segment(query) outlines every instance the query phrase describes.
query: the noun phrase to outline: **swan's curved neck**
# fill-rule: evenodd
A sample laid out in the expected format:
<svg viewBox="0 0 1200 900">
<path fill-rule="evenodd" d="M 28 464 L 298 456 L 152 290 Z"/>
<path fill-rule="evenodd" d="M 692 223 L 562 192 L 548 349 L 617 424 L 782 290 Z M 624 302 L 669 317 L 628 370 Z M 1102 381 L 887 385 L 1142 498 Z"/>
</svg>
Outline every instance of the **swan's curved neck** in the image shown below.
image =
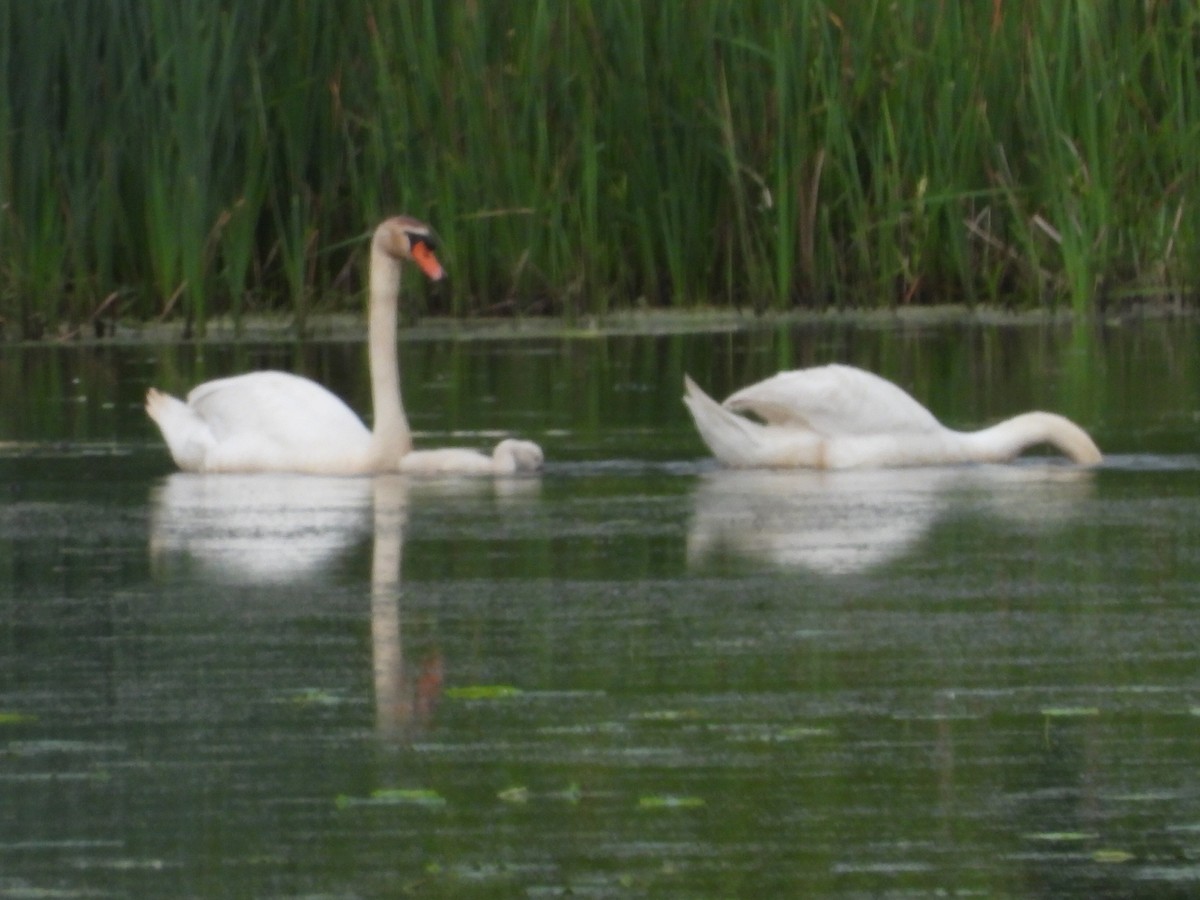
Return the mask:
<svg viewBox="0 0 1200 900">
<path fill-rule="evenodd" d="M 385 466 L 395 466 L 401 456 L 412 448 L 411 434 L 404 411 L 401 397 L 396 340 L 398 299 L 401 281 L 401 264 L 379 247 L 373 245 L 370 259 L 368 308 L 368 351 L 374 416 L 372 434 L 372 455 Z"/>
<path fill-rule="evenodd" d="M 1019 415 L 977 432 L 965 436 L 973 460 L 983 462 L 997 462 L 1011 460 L 1028 448 L 1041 444 L 1053 446 L 1076 463 L 1092 465 L 1101 462 L 1101 453 L 1087 433 L 1068 419 L 1053 413 L 1031 412 Z"/>
</svg>

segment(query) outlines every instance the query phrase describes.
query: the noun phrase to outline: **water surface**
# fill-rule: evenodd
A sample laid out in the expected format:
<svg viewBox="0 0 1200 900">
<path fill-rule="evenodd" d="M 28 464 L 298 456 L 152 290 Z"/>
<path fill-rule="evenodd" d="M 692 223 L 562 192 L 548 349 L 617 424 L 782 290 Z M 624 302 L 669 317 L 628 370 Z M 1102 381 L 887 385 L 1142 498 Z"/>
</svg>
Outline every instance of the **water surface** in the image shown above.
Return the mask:
<svg viewBox="0 0 1200 900">
<path fill-rule="evenodd" d="M 200 379 L 271 364 L 316 376 L 365 410 L 362 352 L 352 345 L 0 349 L 0 897 L 253 896 L 257 897 L 1192 896 L 1200 887 L 1198 614 L 1200 475 L 1195 337 L 1187 323 L 1154 323 L 1092 333 L 1039 329 L 773 329 L 713 335 L 414 343 L 403 346 L 406 401 L 421 443 L 487 445 L 506 432 L 540 440 L 550 461 L 541 477 L 460 482 L 255 476 L 202 477 L 175 473 L 138 403 L 151 382 L 178 392 Z M 1091 473 L 1037 455 L 1012 466 L 867 473 L 722 472 L 704 454 L 678 398 L 685 369 L 717 395 L 780 368 L 837 359 L 870 367 L 906 385 L 946 422 L 966 428 L 1037 405 L 1069 414 L 1090 429 L 1110 457 Z"/>
</svg>

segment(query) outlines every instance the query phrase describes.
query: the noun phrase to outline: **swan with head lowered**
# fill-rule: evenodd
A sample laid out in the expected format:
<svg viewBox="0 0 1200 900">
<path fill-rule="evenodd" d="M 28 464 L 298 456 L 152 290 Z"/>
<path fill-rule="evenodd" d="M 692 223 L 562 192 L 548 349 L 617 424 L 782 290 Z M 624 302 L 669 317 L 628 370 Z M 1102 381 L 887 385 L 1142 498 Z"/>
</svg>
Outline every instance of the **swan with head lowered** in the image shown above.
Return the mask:
<svg viewBox="0 0 1200 900">
<path fill-rule="evenodd" d="M 737 468 L 796 468 L 845 469 L 1006 462 L 1037 444 L 1050 444 L 1077 464 L 1094 465 L 1101 463 L 1101 453 L 1084 429 L 1060 415 L 1043 412 L 1028 412 L 976 432 L 961 432 L 944 427 L 928 410 L 898 386 L 877 375 L 854 367 L 835 364 L 781 373 L 736 392 L 719 405 L 686 376 L 684 400 L 706 445 L 723 464 Z M 748 412 L 761 421 L 745 417 Z"/>
<path fill-rule="evenodd" d="M 430 226 L 406 215 L 387 219 L 376 228 L 371 242 L 368 297 L 368 351 L 374 426 L 370 430 L 340 398 L 312 380 L 285 372 L 262 371 L 209 381 L 191 390 L 185 402 L 152 387 L 146 397 L 146 411 L 160 430 L 178 467 L 191 472 L 290 472 L 325 475 L 356 475 L 398 471 L 407 463 L 411 473 L 436 469 L 439 474 L 503 474 L 539 467 L 542 451 L 513 454 L 506 450 L 490 456 L 464 449 L 412 451 L 412 435 L 402 406 L 396 345 L 397 309 L 403 262 L 412 261 L 433 281 L 441 280 L 445 273 L 436 256 L 436 238 Z"/>
</svg>

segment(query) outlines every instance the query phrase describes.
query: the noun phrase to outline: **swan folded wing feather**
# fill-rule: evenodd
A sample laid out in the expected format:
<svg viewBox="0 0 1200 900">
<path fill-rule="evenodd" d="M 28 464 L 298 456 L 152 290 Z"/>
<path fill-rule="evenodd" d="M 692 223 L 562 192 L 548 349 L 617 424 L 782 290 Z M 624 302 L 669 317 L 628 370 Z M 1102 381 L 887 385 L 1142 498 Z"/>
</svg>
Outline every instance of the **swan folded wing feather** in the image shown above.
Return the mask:
<svg viewBox="0 0 1200 900">
<path fill-rule="evenodd" d="M 371 434 L 356 414 L 338 397 L 314 381 L 284 372 L 264 371 L 214 380 L 200 385 L 188 394 L 187 402 L 209 425 L 218 441 L 242 434 L 251 433 L 291 445 L 304 443 L 321 445 L 334 440 L 341 447 L 357 436 L 366 441 Z"/>
<path fill-rule="evenodd" d="M 213 440 L 198 469 L 213 472 L 290 471 L 332 475 L 357 474 L 363 471 L 370 453 L 371 432 L 344 402 L 316 382 L 284 372 L 265 371 L 219 379 L 200 385 L 188 394 L 188 407 L 207 425 Z"/>
<path fill-rule="evenodd" d="M 934 432 L 942 428 L 936 417 L 900 387 L 872 373 L 850 366 L 833 364 L 819 367 L 783 372 L 733 393 L 724 403 L 725 408 L 738 412 L 754 414 L 769 425 L 809 429 L 825 437 Z"/>
</svg>

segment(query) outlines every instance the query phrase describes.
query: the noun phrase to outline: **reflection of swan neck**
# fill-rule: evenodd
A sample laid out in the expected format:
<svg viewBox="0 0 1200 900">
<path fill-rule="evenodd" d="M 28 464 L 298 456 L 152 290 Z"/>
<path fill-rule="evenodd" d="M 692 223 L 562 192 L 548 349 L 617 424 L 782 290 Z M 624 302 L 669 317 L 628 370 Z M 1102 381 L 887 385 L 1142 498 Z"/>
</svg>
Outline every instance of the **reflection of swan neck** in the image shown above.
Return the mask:
<svg viewBox="0 0 1200 900">
<path fill-rule="evenodd" d="M 1031 412 L 1019 415 L 991 427 L 964 436 L 971 460 L 982 462 L 998 462 L 1010 460 L 1029 448 L 1041 444 L 1050 444 L 1078 464 L 1095 465 L 1101 461 L 1101 453 L 1087 433 L 1068 419 L 1052 413 Z"/>
<path fill-rule="evenodd" d="M 401 401 L 396 341 L 398 311 L 397 307 L 401 281 L 401 263 L 382 247 L 378 233 L 372 243 L 369 274 L 368 311 L 368 350 L 374 418 L 371 446 L 372 455 L 385 456 L 390 460 L 409 451 L 413 443 Z"/>
</svg>

